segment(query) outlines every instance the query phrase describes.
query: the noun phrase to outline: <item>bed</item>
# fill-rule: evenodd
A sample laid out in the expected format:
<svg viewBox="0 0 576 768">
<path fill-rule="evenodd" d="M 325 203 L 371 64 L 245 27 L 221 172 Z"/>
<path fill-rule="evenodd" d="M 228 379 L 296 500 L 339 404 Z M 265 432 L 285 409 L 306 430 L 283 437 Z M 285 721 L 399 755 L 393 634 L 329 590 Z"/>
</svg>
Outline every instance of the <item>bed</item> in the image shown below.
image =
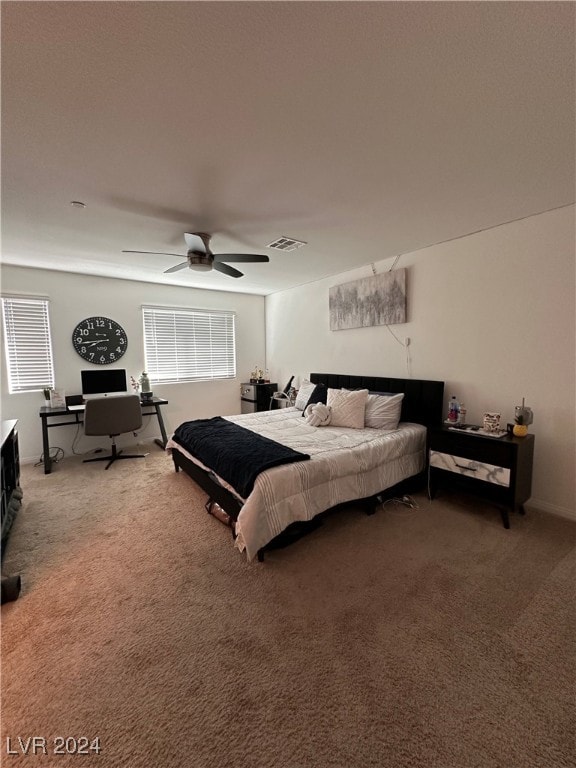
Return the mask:
<svg viewBox="0 0 576 768">
<path fill-rule="evenodd" d="M 362 390 L 389 395 L 403 393 L 400 420 L 397 429 L 351 428 L 340 426 L 310 426 L 299 406 L 223 418 L 225 431 L 239 430 L 241 434 L 251 433 L 255 440 L 271 440 L 279 449 L 302 455 L 286 459 L 257 473 L 246 483 L 235 487 L 215 471 L 216 459 L 204 462 L 195 444 L 183 446 L 182 431 L 176 430 L 167 444 L 176 471 L 183 470 L 208 494 L 206 508 L 228 522 L 232 528 L 235 545 L 251 560 L 255 557 L 262 561 L 266 550 L 290 540 L 315 525 L 324 512 L 351 502 L 363 502 L 369 514 L 374 512 L 382 493 L 425 471 L 427 429 L 442 424 L 444 382 L 335 374 L 311 373 L 310 381 L 327 389 L 353 391 Z M 199 424 L 197 420 L 180 426 L 189 430 Z M 209 445 L 224 445 L 222 440 L 212 440 Z"/>
</svg>

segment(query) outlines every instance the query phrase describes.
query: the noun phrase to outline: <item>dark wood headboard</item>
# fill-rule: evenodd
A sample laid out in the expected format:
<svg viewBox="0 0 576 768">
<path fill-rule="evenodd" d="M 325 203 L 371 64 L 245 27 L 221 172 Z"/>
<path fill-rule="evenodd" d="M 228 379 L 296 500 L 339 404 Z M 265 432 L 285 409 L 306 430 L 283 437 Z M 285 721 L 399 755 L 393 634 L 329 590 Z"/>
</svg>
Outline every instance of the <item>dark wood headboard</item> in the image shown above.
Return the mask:
<svg viewBox="0 0 576 768">
<path fill-rule="evenodd" d="M 422 424 L 428 427 L 436 427 L 442 424 L 443 416 L 444 382 L 427 380 L 387 378 L 382 377 L 318 373 L 310 373 L 310 381 L 316 384 L 320 383 L 330 388 L 365 389 L 375 392 L 397 393 L 404 392 L 405 396 L 402 402 L 401 420 Z"/>
</svg>

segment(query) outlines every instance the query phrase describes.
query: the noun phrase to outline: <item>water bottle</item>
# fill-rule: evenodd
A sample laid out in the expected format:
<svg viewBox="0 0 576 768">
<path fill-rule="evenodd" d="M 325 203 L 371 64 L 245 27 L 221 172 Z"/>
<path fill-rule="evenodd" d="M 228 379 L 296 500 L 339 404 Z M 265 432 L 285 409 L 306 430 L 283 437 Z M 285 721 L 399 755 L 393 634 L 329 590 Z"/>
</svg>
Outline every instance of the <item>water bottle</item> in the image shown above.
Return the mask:
<svg viewBox="0 0 576 768">
<path fill-rule="evenodd" d="M 459 413 L 459 418 L 458 423 L 461 424 L 465 424 L 466 422 L 466 417 L 467 411 L 465 406 L 463 402 L 461 404 L 460 402 Z"/>
<path fill-rule="evenodd" d="M 450 400 L 449 403 L 448 417 L 448 421 L 452 423 L 456 423 L 458 422 L 460 406 L 455 396 L 453 395 Z"/>
</svg>

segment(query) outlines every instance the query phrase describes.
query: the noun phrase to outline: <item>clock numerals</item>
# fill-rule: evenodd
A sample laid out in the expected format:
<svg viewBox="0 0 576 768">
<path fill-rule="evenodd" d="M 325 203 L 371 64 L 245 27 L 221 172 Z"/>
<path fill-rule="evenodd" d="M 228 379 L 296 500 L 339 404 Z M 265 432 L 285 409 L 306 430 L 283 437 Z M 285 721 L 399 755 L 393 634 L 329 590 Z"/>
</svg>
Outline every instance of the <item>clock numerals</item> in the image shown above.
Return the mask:
<svg viewBox="0 0 576 768">
<path fill-rule="evenodd" d="M 72 338 L 74 347 L 79 355 L 84 359 L 95 364 L 106 365 L 117 361 L 127 350 L 127 338 L 124 329 L 117 323 L 109 318 L 101 317 L 90 317 L 79 323 L 74 330 Z"/>
</svg>

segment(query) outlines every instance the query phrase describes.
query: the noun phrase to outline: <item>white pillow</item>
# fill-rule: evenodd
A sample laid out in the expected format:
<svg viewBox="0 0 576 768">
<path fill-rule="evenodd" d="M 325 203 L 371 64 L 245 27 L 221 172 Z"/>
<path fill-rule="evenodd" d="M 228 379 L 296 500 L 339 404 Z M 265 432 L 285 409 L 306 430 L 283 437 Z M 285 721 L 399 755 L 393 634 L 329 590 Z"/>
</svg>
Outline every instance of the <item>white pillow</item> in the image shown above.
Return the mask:
<svg viewBox="0 0 576 768">
<path fill-rule="evenodd" d="M 327 404 L 331 409 L 331 426 L 347 427 L 359 429 L 364 428 L 365 422 L 365 408 L 368 395 L 367 389 L 348 392 L 350 391 L 332 389 L 328 388 Z"/>
<path fill-rule="evenodd" d="M 399 393 L 392 395 L 383 395 L 369 394 L 367 400 L 365 410 L 365 427 L 384 429 L 387 430 L 396 430 L 400 421 L 402 402 L 405 393 Z"/>
<path fill-rule="evenodd" d="M 296 408 L 302 411 L 304 410 L 312 394 L 315 389 L 316 385 L 313 383 L 307 381 L 302 383 L 298 391 L 295 403 Z"/>
</svg>

